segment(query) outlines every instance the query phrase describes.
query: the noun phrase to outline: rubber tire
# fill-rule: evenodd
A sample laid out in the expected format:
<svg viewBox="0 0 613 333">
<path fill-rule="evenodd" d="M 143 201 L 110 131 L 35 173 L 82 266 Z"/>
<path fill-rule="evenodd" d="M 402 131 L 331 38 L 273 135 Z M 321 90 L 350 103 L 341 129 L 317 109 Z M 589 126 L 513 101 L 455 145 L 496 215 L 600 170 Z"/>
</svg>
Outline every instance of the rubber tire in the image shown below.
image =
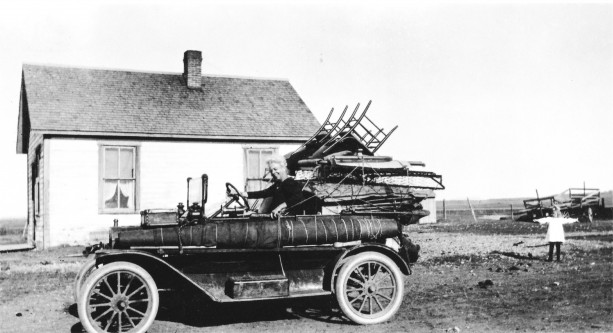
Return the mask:
<svg viewBox="0 0 613 333">
<path fill-rule="evenodd" d="M 341 267 L 335 285 L 336 296 L 339 306 L 344 314 L 353 322 L 364 325 L 377 324 L 388 320 L 399 310 L 404 294 L 404 276 L 393 260 L 382 254 L 375 252 L 363 252 L 349 258 Z M 396 284 L 395 293 L 396 297 L 392 301 L 380 315 L 373 317 L 364 317 L 355 312 L 346 297 L 347 279 L 354 269 L 367 261 L 373 261 L 384 266 L 391 274 Z"/>
<path fill-rule="evenodd" d="M 135 264 L 127 262 L 114 262 L 95 270 L 81 290 L 77 304 L 79 318 L 83 327 L 87 332 L 94 333 L 105 332 L 93 326 L 91 322 L 86 308 L 88 302 L 87 298 L 92 290 L 97 284 L 100 279 L 108 275 L 117 271 L 127 271 L 140 277 L 144 282 L 151 295 L 152 301 L 144 319 L 135 327 L 137 328 L 124 333 L 143 333 L 147 331 L 154 321 L 159 307 L 159 295 L 156 283 L 148 272 L 141 267 Z"/>
<path fill-rule="evenodd" d="M 73 295 L 75 303 L 78 303 L 78 298 L 82 287 L 87 279 L 97 267 L 95 267 L 96 259 L 88 259 L 82 266 L 76 276 L 73 288 Z"/>
</svg>

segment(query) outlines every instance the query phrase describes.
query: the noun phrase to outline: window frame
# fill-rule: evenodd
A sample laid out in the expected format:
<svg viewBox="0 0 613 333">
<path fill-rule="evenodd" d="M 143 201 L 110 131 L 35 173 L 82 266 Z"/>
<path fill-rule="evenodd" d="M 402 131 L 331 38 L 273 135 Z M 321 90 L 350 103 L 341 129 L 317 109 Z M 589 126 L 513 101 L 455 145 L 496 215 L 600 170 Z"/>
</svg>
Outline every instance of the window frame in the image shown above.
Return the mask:
<svg viewBox="0 0 613 333">
<path fill-rule="evenodd" d="M 263 166 L 266 162 L 261 160 L 262 156 L 261 155 L 262 151 L 271 151 L 271 157 L 278 156 L 279 146 L 262 146 L 246 145 L 242 147 L 244 152 L 243 156 L 244 160 L 243 166 L 244 164 L 244 170 L 245 188 L 247 188 L 247 184 L 249 180 L 256 180 L 265 181 L 268 179 L 262 178 L 249 178 L 249 151 L 257 151 L 259 154 L 259 163 Z"/>
<path fill-rule="evenodd" d="M 140 144 L 133 142 L 98 142 L 99 157 L 98 166 L 99 167 L 98 184 L 98 214 L 138 214 L 140 211 Z M 106 208 L 104 200 L 105 169 L 105 150 L 108 148 L 118 148 L 116 149 L 126 148 L 133 149 L 134 174 L 132 179 L 134 180 L 134 208 Z M 116 179 L 120 180 L 123 178 L 118 178 Z"/>
<path fill-rule="evenodd" d="M 265 161 L 260 160 L 262 159 L 261 152 L 264 151 L 271 151 L 271 156 L 279 156 L 279 146 L 273 145 L 243 145 L 243 156 L 244 164 L 243 162 L 244 170 L 244 187 L 245 191 L 249 191 L 249 181 L 261 181 L 261 185 L 268 179 L 262 178 L 249 178 L 249 151 L 259 151 L 259 163 L 265 167 Z M 250 205 L 253 205 L 258 199 L 248 199 Z M 265 189 L 265 186 L 261 186 L 259 190 Z"/>
</svg>

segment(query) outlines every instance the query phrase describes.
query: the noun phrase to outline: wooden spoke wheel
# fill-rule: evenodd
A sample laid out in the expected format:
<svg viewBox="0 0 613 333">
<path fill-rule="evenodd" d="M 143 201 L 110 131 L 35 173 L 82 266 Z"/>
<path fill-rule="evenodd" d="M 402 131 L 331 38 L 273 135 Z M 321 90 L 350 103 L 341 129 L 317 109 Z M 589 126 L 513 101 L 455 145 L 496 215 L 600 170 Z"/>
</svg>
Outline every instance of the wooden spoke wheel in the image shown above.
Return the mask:
<svg viewBox="0 0 613 333">
<path fill-rule="evenodd" d="M 591 207 L 587 207 L 587 208 L 585 212 L 586 218 L 586 222 L 592 223 L 593 221 L 593 211 Z"/>
<path fill-rule="evenodd" d="M 383 322 L 391 318 L 398 310 L 402 301 L 404 289 L 404 277 L 395 263 L 388 257 L 382 254 L 374 252 L 364 252 L 349 258 L 341 268 L 336 281 L 336 298 L 343 313 L 352 321 L 359 324 L 374 324 Z"/>
<path fill-rule="evenodd" d="M 74 299 L 75 303 L 78 303 L 78 299 L 79 297 L 80 291 L 84 284 L 87 279 L 96 268 L 95 264 L 97 260 L 93 259 L 88 259 L 83 265 L 77 274 L 75 280 L 74 287 L 73 285 Z"/>
<path fill-rule="evenodd" d="M 150 327 L 154 320 L 159 306 L 159 294 L 154 280 L 144 269 L 137 265 L 126 262 L 115 262 L 94 270 L 81 289 L 78 302 L 78 309 L 79 317 L 84 328 L 89 332 L 128 332 L 132 333 L 139 332 L 144 332 Z"/>
</svg>

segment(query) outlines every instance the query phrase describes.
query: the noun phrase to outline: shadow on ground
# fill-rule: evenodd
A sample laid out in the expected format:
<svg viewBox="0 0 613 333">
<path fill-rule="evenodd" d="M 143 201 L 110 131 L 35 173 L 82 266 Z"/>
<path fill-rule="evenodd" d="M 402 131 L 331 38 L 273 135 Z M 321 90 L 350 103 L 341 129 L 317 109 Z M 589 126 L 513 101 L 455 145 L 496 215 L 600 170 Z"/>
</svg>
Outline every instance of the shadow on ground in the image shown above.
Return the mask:
<svg viewBox="0 0 613 333">
<path fill-rule="evenodd" d="M 534 260 L 541 261 L 542 259 L 538 257 L 532 256 L 531 254 L 527 255 L 523 255 L 515 252 L 506 252 L 494 251 L 490 253 L 492 254 L 496 254 L 504 256 L 511 257 L 516 259 L 527 260 Z"/>
<path fill-rule="evenodd" d="M 341 311 L 332 297 L 327 296 L 288 300 L 274 300 L 233 303 L 217 303 L 193 297 L 160 294 L 160 306 L 155 321 L 173 322 L 194 327 L 209 327 L 244 323 L 277 321 L 282 320 L 295 320 L 303 318 L 329 323 L 350 324 L 351 322 L 343 316 Z M 78 319 L 77 304 L 72 304 L 66 311 Z M 71 327 L 71 332 L 85 332 L 79 321 Z"/>
</svg>

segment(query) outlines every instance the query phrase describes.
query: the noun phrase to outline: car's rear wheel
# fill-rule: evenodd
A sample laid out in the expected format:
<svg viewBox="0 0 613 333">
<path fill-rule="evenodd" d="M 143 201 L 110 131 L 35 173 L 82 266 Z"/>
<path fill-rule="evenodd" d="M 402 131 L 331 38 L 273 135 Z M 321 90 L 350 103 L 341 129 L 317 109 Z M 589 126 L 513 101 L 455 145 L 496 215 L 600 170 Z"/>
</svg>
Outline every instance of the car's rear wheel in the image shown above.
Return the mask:
<svg viewBox="0 0 613 333">
<path fill-rule="evenodd" d="M 351 257 L 341 267 L 336 282 L 336 298 L 343 313 L 352 321 L 359 324 L 375 324 L 383 322 L 391 318 L 398 310 L 402 301 L 404 289 L 404 278 L 398 266 L 388 257 L 382 254 L 374 252 L 364 252 Z"/>
<path fill-rule="evenodd" d="M 94 270 L 89 279 L 86 280 L 78 298 L 78 309 L 79 317 L 84 328 L 89 332 L 144 332 L 150 327 L 154 320 L 159 306 L 159 296 L 157 287 L 155 282 L 149 273 L 139 266 L 128 262 L 115 262 Z"/>
</svg>

